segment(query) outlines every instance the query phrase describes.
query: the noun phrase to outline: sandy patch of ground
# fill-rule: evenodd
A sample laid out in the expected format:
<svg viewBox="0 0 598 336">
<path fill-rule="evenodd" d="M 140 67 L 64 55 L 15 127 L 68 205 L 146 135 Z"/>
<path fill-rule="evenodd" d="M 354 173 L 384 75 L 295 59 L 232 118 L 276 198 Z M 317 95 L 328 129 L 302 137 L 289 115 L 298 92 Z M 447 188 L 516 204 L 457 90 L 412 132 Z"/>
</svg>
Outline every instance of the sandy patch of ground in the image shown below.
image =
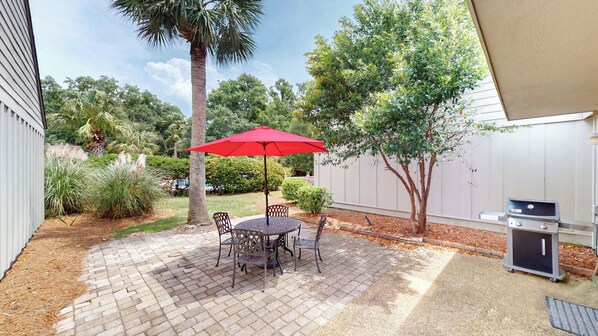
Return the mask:
<svg viewBox="0 0 598 336">
<path fill-rule="evenodd" d="M 106 240 L 117 230 L 125 227 L 172 216 L 170 211 L 162 210 L 151 216 L 117 220 L 98 219 L 88 214 L 79 215 L 76 221 L 70 227 L 56 218 L 45 220 L 0 283 L 0 335 L 54 335 L 53 326 L 57 319 L 58 312 L 73 301 L 78 296 L 86 291 L 86 285 L 78 281 L 89 247 Z M 76 216 L 63 217 L 67 223 L 71 223 Z"/>
</svg>

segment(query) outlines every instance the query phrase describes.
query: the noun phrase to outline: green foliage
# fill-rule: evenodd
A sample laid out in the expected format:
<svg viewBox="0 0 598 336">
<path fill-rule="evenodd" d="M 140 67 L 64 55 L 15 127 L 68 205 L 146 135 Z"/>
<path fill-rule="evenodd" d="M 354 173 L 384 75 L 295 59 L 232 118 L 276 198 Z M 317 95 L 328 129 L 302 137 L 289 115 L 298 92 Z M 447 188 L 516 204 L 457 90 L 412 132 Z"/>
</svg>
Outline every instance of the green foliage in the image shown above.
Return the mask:
<svg viewBox="0 0 598 336">
<path fill-rule="evenodd" d="M 82 160 L 63 158 L 48 156 L 45 160 L 44 173 L 45 217 L 59 217 L 65 215 L 84 212 L 86 208 L 87 189 L 90 182 L 89 169 Z"/>
<path fill-rule="evenodd" d="M 178 159 L 165 156 L 147 156 L 147 165 L 152 168 L 159 172 L 160 176 L 169 179 L 177 179 L 186 178 L 189 173 L 189 165 L 190 163 L 188 158 L 180 158 Z"/>
<path fill-rule="evenodd" d="M 189 173 L 189 165 L 190 163 L 188 158 L 174 158 L 166 156 L 158 156 L 160 155 L 153 156 L 146 156 L 146 162 L 147 166 L 152 168 L 160 177 L 167 179 L 177 179 L 186 178 Z M 89 161 L 101 166 L 106 166 L 112 163 L 117 158 L 117 154 L 107 154 L 101 157 L 89 157 Z M 135 160 L 139 157 L 134 153 L 131 158 Z"/>
<path fill-rule="evenodd" d="M 147 131 L 139 131 L 135 130 L 131 127 L 126 127 L 124 132 L 122 132 L 115 137 L 116 139 L 107 145 L 107 150 L 113 153 L 120 152 L 143 154 L 150 155 L 154 154 L 159 150 L 159 146 L 155 144 L 158 138 L 155 133 Z"/>
<path fill-rule="evenodd" d="M 331 205 L 332 205 L 332 196 L 325 187 L 317 186 L 302 186 L 297 192 L 297 206 L 301 209 L 308 212 L 315 214 L 316 213 L 320 213 Z"/>
<path fill-rule="evenodd" d="M 207 105 L 207 128 L 206 132 L 207 142 L 247 131 L 257 126 L 264 125 L 280 130 L 309 137 L 311 136 L 310 125 L 296 119 L 293 114 L 297 98 L 292 85 L 283 79 L 278 79 L 273 86 L 268 89 L 258 78 L 248 74 L 241 74 L 238 78 L 221 82 L 219 87 L 209 93 Z M 292 168 L 293 174 L 302 175 L 313 172 L 313 154 L 300 154 L 282 157 L 280 163 L 287 167 Z"/>
<path fill-rule="evenodd" d="M 238 78 L 230 80 L 222 81 L 216 89 L 212 90 L 208 96 L 207 105 L 208 109 L 214 109 L 220 106 L 226 108 L 240 118 L 252 123 L 258 123 L 262 121 L 264 111 L 268 101 L 267 90 L 265 85 L 257 77 L 243 72 Z"/>
<path fill-rule="evenodd" d="M 73 132 L 85 145 L 85 147 L 89 153 L 96 156 L 100 156 L 104 153 L 107 137 L 116 135 L 124 132 L 123 123 L 118 119 L 117 112 L 117 103 L 111 99 L 107 93 L 99 90 L 92 89 L 84 92 L 77 92 L 71 97 L 66 98 L 58 113 L 51 114 L 48 117 L 50 127 L 56 127 L 63 130 Z"/>
<path fill-rule="evenodd" d="M 297 154 L 284 156 L 280 158 L 280 163 L 284 166 L 292 168 L 292 176 L 304 176 L 308 174 L 313 175 L 314 165 L 314 153 L 305 153 L 303 154 Z M 288 132 L 308 137 L 312 137 L 311 126 L 308 124 L 295 119 L 290 122 Z"/>
<path fill-rule="evenodd" d="M 258 124 L 251 122 L 232 111 L 226 107 L 219 105 L 213 108 L 208 108 L 207 112 L 208 124 L 206 132 L 206 139 L 208 142 L 247 131 L 258 126 Z"/>
<path fill-rule="evenodd" d="M 284 199 L 290 201 L 298 201 L 298 190 L 302 187 L 309 185 L 304 179 L 300 178 L 288 178 L 283 181 L 282 188 L 282 194 Z"/>
<path fill-rule="evenodd" d="M 146 169 L 140 157 L 135 164 L 131 163 L 130 159 L 123 159 L 124 155 L 121 156 L 113 163 L 98 171 L 94 179 L 91 190 L 94 212 L 98 217 L 114 219 L 139 216 L 151 214 L 154 210 L 158 201 L 165 196 L 164 192 L 159 188 L 158 179 L 150 170 Z"/>
<path fill-rule="evenodd" d="M 188 122 L 178 107 L 160 101 L 154 94 L 147 91 L 141 91 L 138 87 L 129 85 L 119 86 L 115 79 L 103 76 L 97 79 L 87 76 L 81 76 L 74 79 L 69 78 L 65 80 L 66 87 L 62 87 L 51 77 L 47 76 L 41 81 L 44 106 L 48 119 L 46 143 L 67 143 L 87 146 L 93 140 L 98 141 L 93 132 L 101 134 L 101 148 L 106 142 L 108 151 L 117 153 L 123 150 L 133 153 L 182 155 L 185 144 L 183 144 Z"/>
<path fill-rule="evenodd" d="M 210 184 L 214 187 L 214 191 L 220 193 L 238 193 L 251 192 L 263 190 L 264 180 L 264 175 L 263 160 L 250 157 L 230 157 L 208 156 L 206 159 L 206 182 Z M 267 161 L 268 177 L 268 190 L 276 190 L 281 185 L 284 179 L 284 167 L 269 158 Z"/>
<path fill-rule="evenodd" d="M 497 129 L 492 125 L 476 122 L 462 97 L 464 92 L 475 87 L 487 72 L 478 39 L 465 4 L 459 0 L 416 0 L 401 2 L 378 0 L 369 0 L 355 7 L 354 19 L 341 19 L 342 29 L 336 32 L 330 43 L 320 36 L 316 38 L 317 48 L 309 54 L 308 69 L 314 80 L 306 85 L 306 92 L 299 104 L 302 119 L 315 126 L 316 134 L 334 154 L 323 161 L 337 164 L 346 159 L 366 154 L 382 156 L 387 168 L 398 177 L 412 199 L 412 219 L 419 221 L 418 233 L 425 231 L 427 197 L 429 192 L 431 172 L 438 159 L 447 160 L 461 155 L 462 146 L 470 136 Z M 399 171 L 390 160 L 394 158 L 399 162 Z"/>
</svg>

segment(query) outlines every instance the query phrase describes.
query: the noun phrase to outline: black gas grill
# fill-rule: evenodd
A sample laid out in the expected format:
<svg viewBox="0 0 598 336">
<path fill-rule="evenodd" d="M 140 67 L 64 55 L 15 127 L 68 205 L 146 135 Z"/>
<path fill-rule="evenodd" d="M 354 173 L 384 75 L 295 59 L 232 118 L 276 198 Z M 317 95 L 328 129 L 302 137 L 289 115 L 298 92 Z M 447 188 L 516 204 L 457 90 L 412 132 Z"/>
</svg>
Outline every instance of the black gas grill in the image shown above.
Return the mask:
<svg viewBox="0 0 598 336">
<path fill-rule="evenodd" d="M 506 204 L 506 212 L 481 212 L 480 219 L 506 221 L 507 227 L 507 255 L 504 260 L 504 265 L 510 273 L 517 270 L 548 277 L 554 282 L 564 279 L 565 273 L 559 267 L 559 260 L 558 237 L 560 218 L 558 202 L 518 199 L 509 198 Z"/>
</svg>

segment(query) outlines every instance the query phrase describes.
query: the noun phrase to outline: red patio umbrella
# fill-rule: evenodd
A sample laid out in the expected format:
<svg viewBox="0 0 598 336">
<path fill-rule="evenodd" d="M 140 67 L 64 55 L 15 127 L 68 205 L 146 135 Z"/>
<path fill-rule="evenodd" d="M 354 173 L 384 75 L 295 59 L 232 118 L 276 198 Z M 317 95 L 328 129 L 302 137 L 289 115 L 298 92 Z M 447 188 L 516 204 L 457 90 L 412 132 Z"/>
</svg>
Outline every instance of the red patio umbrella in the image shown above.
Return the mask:
<svg viewBox="0 0 598 336">
<path fill-rule="evenodd" d="M 189 151 L 197 151 L 215 154 L 223 156 L 263 156 L 265 177 L 264 191 L 266 198 L 266 222 L 269 224 L 267 213 L 268 203 L 267 173 L 266 156 L 282 156 L 294 154 L 314 152 L 328 152 L 324 146 L 324 142 L 301 136 L 273 129 L 266 126 L 260 126 L 249 131 L 186 149 Z"/>
</svg>

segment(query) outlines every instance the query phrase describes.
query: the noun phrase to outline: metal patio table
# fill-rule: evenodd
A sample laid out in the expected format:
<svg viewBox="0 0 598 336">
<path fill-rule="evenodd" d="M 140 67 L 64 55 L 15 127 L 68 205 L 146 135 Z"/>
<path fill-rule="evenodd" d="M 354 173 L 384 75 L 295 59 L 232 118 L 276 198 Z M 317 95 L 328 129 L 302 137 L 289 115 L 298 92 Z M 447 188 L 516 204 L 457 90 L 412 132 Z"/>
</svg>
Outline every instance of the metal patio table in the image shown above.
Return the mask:
<svg viewBox="0 0 598 336">
<path fill-rule="evenodd" d="M 237 229 L 253 230 L 258 231 L 268 236 L 274 236 L 278 237 L 296 230 L 301 226 L 302 222 L 296 219 L 285 217 L 269 217 L 269 226 L 266 222 L 266 218 L 264 217 L 252 219 L 246 220 L 237 224 L 234 228 Z M 277 266 L 277 261 L 276 260 L 266 266 L 269 268 Z M 284 249 L 292 253 L 286 246 L 283 246 Z"/>
</svg>

